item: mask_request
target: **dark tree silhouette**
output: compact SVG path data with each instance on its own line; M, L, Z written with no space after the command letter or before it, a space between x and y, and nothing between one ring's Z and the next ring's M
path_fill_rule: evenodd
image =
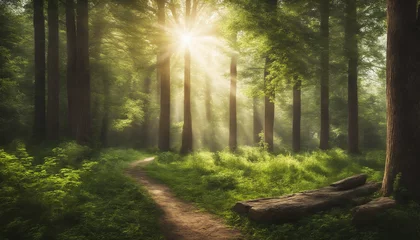
M78 95L77 93L78 102L77 106L79 114L76 135L77 142L81 144L86 144L91 142L92 129L91 128L91 92L89 60L89 43L88 8L88 0L78 0L77 3L77 74L77 85Z
M274 99L275 95L273 90L267 87L269 83L268 76L269 73L268 70L270 63L271 62L268 57L266 57L264 75L264 82L266 87L265 102L265 108L264 129L264 140L265 142L268 146L268 151L273 151L273 143L274 123L274 118L275 112Z
M193 149L193 140L192 125L191 102L191 53L188 45L185 49L184 60L184 123L182 133L182 145L180 151L183 154L190 153ZM191 0L186 0L186 12L185 16L186 28L188 32L190 30L192 17L191 10Z
M158 146L161 151L170 151L170 110L171 106L170 95L171 95L170 88L170 54L167 48L165 33L162 33L159 44L159 51L157 59L158 61L158 66L157 73L160 78L158 82L160 86L160 107L159 130L159 135ZM158 6L158 22L160 26L165 26L166 19L165 18L165 0L157 0Z
M47 61L48 77L48 90L47 113L47 140L59 140L59 95L60 91L59 84L59 49L58 8L58 0L49 0L48 3L48 57Z
M321 64L320 68L321 80L321 114L320 143L319 148L325 150L329 148L329 133L330 129L329 124L329 26L330 4L330 0L320 0L320 8L321 22L320 26L321 42Z
M358 77L358 46L357 37L358 33L357 12L357 0L346 0L346 7L345 44L345 49L346 55L348 62L348 153L359 153L358 114L358 89L357 85Z
M260 109L261 105L260 100L256 95L253 99L253 127L254 135L253 133L254 139L254 143L257 144L260 142L260 134L263 130L263 126L260 116L261 118L261 113Z
M74 0L66 0L66 22L67 44L67 95L68 113L69 133L72 139L76 139L77 121L78 121L77 114L77 74L77 55L76 34L75 9Z
M301 80L297 79L296 82L293 87L293 142L292 147L294 152L299 152L301 148L301 84L302 86Z
M34 115L33 136L35 141L39 142L45 140L46 134L46 119L45 86L45 33L44 10L44 0L34 0L33 3L34 9L33 22L34 26L35 62L35 84Z
M229 147L231 151L235 151L237 148L237 106L236 101L237 101L236 97L237 93L237 54L233 53L231 57L230 72L230 94L229 115Z

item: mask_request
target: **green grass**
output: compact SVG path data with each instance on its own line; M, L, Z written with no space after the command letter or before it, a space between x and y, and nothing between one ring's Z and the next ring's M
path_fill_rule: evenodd
M65 143L56 148L39 150L43 156L43 160L41 164L32 157L28 155L21 145L16 151L10 152L0 151L0 240L31 239L87 239L91 240L102 239L151 239L164 239L157 223L161 213L144 189L140 187L131 179L125 176L123 171L129 162L149 156L149 154L129 149L109 149L97 152L73 143Z
M231 207L238 201L257 198L277 196L325 186L334 181L359 173L367 173L370 180L381 181L383 174L383 169L385 156L383 151L370 152L360 156L349 156L342 150L336 149L324 152L320 151L295 155L286 154L275 156L269 154L256 148L242 148L235 154L224 152L211 153L207 152L199 152L184 157L171 153L163 153L159 155L156 161L146 167L148 174L170 186L178 197L194 203L200 208L223 217L229 224L238 227L252 239L356 239L420 239L420 207L414 203L388 211L382 215L371 225L364 228L355 228L351 223L350 209L338 209L314 215L293 224L257 224L232 212Z

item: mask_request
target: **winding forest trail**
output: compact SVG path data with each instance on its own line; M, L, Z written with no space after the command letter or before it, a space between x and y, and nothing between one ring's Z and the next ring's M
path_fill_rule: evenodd
M146 165L155 159L153 157L133 162L126 171L127 174L136 180L148 190L151 196L158 206L162 209L164 213L161 220L161 228L164 232L166 239L171 240L236 240L245 239L238 230L231 229L225 225L218 219L208 213L201 212L193 206L176 198L167 186L158 183L147 176L145 171L140 166Z

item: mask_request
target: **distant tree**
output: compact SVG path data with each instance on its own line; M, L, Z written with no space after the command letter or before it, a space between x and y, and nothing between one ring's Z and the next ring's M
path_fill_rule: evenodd
M268 151L272 152L274 147L274 127L275 107L274 103L275 99L275 94L274 90L270 87L270 81L268 77L269 73L269 69L272 61L268 55L265 60L264 81L266 89L265 100L265 105L264 132L265 142L268 146ZM277 0L266 0L265 8L264 12L270 15L269 20L270 21L277 18Z
M236 53L232 53L231 59L230 70L230 93L229 116L229 147L231 151L235 151L237 148L237 103L236 105L237 99L236 97L237 93L237 59L238 57ZM235 33L234 40L234 45L237 37Z
M329 116L329 26L330 0L320 0L320 11L321 21L320 25L321 43L321 64L320 68L321 82L321 120L320 139L320 143L319 148L325 150L329 148L329 133L330 129Z
M76 34L75 7L74 0L66 0L66 20L67 54L67 71L66 75L67 81L67 94L69 134L71 138L75 139L77 130L78 123L77 110L77 71L77 55Z
M260 135L263 130L263 125L261 121L261 114L260 107L261 109L260 99L257 97L259 96L254 96L253 99L253 129L254 135L253 133L254 143L257 144L260 142Z
M357 19L357 0L346 0L345 13L345 50L346 56L348 63L348 153L359 153L359 143L358 110L358 63L359 59L358 46L358 42L357 38L359 29Z
M420 88L420 49L419 45L420 37L419 31L420 23L420 15L416 15L417 4L417 0L407 0L403 1L395 0L388 0L388 21L387 28L388 32L387 65L387 147L385 171L382 188L382 192L386 196L392 195L393 191L400 196L408 194L420 201L420 180L418 173L420 166L420 150L419 146L420 142L420 113L419 109L420 100L418 92ZM393 189L394 185L399 188ZM420 13L420 6L417 11ZM396 175L401 175L398 179Z
M264 77L264 81L266 88L265 99L264 132L264 141L268 146L268 151L273 151L273 143L274 123L275 109L274 102L275 94L273 90L267 87L269 84L269 79L268 79L270 63L269 57L266 57L265 64Z
M78 125L76 133L76 139L79 144L86 144L92 142L91 115L91 92L89 58L89 37L88 0L78 0L77 3L77 74L77 88L78 92L77 96L78 100L77 108L79 113L78 118Z
M183 154L190 153L193 149L193 140L192 125L191 102L191 53L189 47L190 46L186 46L184 56L184 123L182 133L182 143L180 151ZM191 0L186 0L185 24L187 33L191 30L192 16L196 15L191 12Z
M39 142L45 140L46 134L46 118L45 87L45 33L44 10L44 0L33 0L34 12L33 18L34 30L35 52L34 66L35 68L35 88L34 117L33 134L34 140Z
M59 82L59 52L58 11L58 0L49 0L48 3L48 57L47 61L48 77L48 90L47 113L47 140L58 140L59 136L59 104L60 100L59 95L60 91Z
M170 89L170 56L168 52L167 45L165 40L165 33L162 33L159 44L158 57L157 56L158 66L157 73L160 78L158 82L160 86L160 107L159 130L159 135L158 146L161 151L170 151L170 113L171 103L170 98L171 94ZM157 0L158 8L158 22L161 27L165 26L165 0Z
M301 97L301 89L302 81L296 77L295 81L293 88L293 131L292 136L293 134L293 139L292 148L295 153L300 151L301 147L301 110L302 106Z

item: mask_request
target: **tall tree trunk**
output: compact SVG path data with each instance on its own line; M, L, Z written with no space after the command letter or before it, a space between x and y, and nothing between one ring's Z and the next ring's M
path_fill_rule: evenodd
M191 80L190 76L191 56L189 49L186 49L185 55L184 84L184 122L182 134L182 144L180 152L183 154L189 153L193 150L192 141L192 125L191 102Z
M188 45L187 47L186 45L184 58L185 60L184 65L184 122L182 134L182 144L180 152L184 154L191 152L193 149L192 119L191 108L191 53ZM191 0L186 0L186 27L187 31L190 31L191 17Z
M416 0L407 0L403 1L395 0L388 0L388 26L387 69L387 147L385 171L382 189L384 195L389 196L394 190L399 197L405 197L400 190L405 189L415 200L420 200L420 178L417 176L420 168L420 150L419 146L420 142L420 128L419 124L420 120L420 101L418 91L420 88L420 48L418 44L420 40L420 34L418 30L420 26L420 16L419 14L416 25ZM399 188L393 190L393 185L396 179L397 174L401 174L398 182Z
M47 114L47 139L55 141L59 139L59 91L60 93L59 84L59 47L58 12L58 0L49 0L48 3L48 57L47 61L48 75L48 91Z
M356 0L346 0L346 29L345 33L346 45L346 51L348 62L348 153L359 153L358 142L358 100L358 91L357 87L358 75L358 49L357 36L358 32L357 13Z
M301 148L301 80L297 80L293 87L293 145L292 147L294 152L299 152Z
M109 145L108 132L109 134L109 116L111 101L111 95L110 88L111 90L110 82L108 76L105 76L102 78L104 90L104 114L102 117L102 121L100 133L100 137L101 143L103 147L108 147Z
M78 97L78 106L79 112L77 133L76 138L77 142L81 144L86 144L90 143L92 139L91 118L91 102L90 79L89 52L89 42L88 13L88 0L78 0L77 3L77 57L77 69L78 77L77 81Z
M264 129L264 133L265 143L267 144L268 150L268 151L272 152L273 150L273 146L274 124L274 117L275 113L274 100L275 95L273 91L268 87L269 83L268 76L268 69L270 64L270 60L267 56L265 64L264 77L264 81L266 90L265 99L265 108Z
M150 146L149 139L149 135L150 121L151 111L150 113L151 98L150 100L151 94L151 77L147 76L144 81L144 91L146 95L144 102L144 109L143 107L144 115L144 120L141 127L141 142L140 147L145 148L146 148Z
M68 114L68 119L69 133L70 137L74 139L76 138L77 120L77 85L76 81L77 81L76 75L77 69L77 59L76 32L75 13L75 9L74 0L66 0L66 22L67 44L67 92Z
M320 138L320 142L319 149L325 150L329 148L329 26L330 4L330 0L321 0L320 4L321 22L320 30L321 34L321 66L320 70L321 78L321 121Z
M170 56L168 52L165 33L162 33L159 45L159 56L157 57L158 63L158 77L160 77L160 82L156 83L159 85L160 83L160 107L159 130L159 135L158 146L161 151L170 151L170 110L171 106L170 95ZM165 26L165 0L158 0L158 22L160 26Z
M210 78L207 78L205 81L205 106L206 120L208 124L211 124L212 120L213 122L212 105L212 83Z
M237 107L236 103L237 99L236 100L237 90L237 55L233 54L231 58L230 73L230 79L231 77L230 86L230 102L229 107L230 105L229 122L229 147L231 151L235 151L237 148Z
M263 126L261 120L260 104L260 100L258 97L254 97L253 100L253 124L254 138L254 142L256 145L259 144L260 140L260 134L263 130Z
M35 141L40 142L45 140L46 132L46 116L45 112L46 108L45 99L45 33L44 10L44 0L33 0L34 7L34 11L33 20L34 27L35 61L35 88L34 111L34 123L33 136Z
M212 151L216 150L215 149L215 138L214 140L215 132L215 123L213 122L212 103L212 93L213 89L212 82L210 77L207 73L206 75L205 84L205 106L206 122L206 126L207 126L204 132L204 138L203 136L204 146L211 150ZM211 67L211 62L210 60L207 64Z

